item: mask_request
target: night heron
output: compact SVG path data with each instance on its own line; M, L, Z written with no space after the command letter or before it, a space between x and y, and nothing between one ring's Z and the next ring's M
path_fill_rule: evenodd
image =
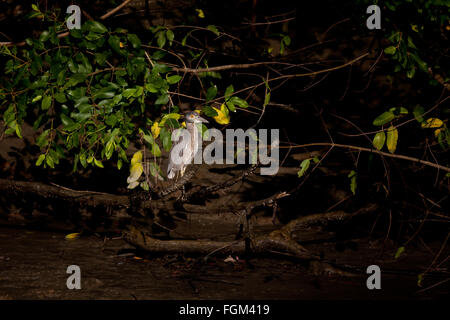
M186 168L193 160L200 147L199 142L201 135L198 124L204 123L208 123L208 121L200 116L197 112L192 111L185 114L186 131L190 135L183 134L180 136L178 141L173 144L170 151L168 168L167 171L167 177L172 180L178 172L182 177Z

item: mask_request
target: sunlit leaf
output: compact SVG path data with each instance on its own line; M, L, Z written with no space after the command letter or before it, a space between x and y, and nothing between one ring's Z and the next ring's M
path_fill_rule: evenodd
M138 151L134 153L131 160L131 166L135 165L134 164L142 162L143 157L143 153L140 151Z
M159 123L156 121L155 121L152 126L151 129L152 134L155 140L156 139L157 139L160 133L161 128L159 127Z
M217 116L213 117L216 122L220 124L227 124L230 122L229 113L227 107L224 105L226 104L222 104L220 109L213 107L213 109L217 112Z
M373 125L377 126L381 126L388 123L394 119L396 117L395 114L389 111L386 111L379 116L373 121Z
M98 160L94 158L93 160L95 165L100 168L104 168L104 167L101 161Z
M80 233L69 233L71 234L67 234L65 237L66 240L74 240L78 238L80 238L78 237L82 234Z
M355 170L353 170L349 173L348 178L350 178L350 189L353 195L357 194L356 193L357 183L357 174Z
M195 9L197 13L199 18L205 18L205 15L202 9Z
M139 182L137 181L132 181L132 182L128 184L127 188L129 189L133 189L139 185Z
M443 125L443 121L437 118L428 118L426 121L421 124L422 128L438 128L442 126Z
M301 162L300 167L301 168L297 173L299 178L303 176L308 169L310 165L310 160L312 159L306 159Z
M396 149L398 140L398 130L392 126L388 129L387 134L387 140L386 144L388 149L390 153L394 153Z
M403 246L402 246L398 248L395 254L394 259L398 259L404 252L405 251L405 247Z
M218 36L220 36L220 33L216 26L212 25L208 25L207 28L209 30L216 34Z
M391 55L395 54L396 50L397 50L396 47L392 46L390 46L386 48L385 47L384 51L386 54Z
M38 158L36 162L36 166L40 166L44 160L45 158L45 154L41 154Z
M143 166L141 162L138 162L131 165L130 170L130 174L128 178L127 179L127 183L130 183L139 179L143 172Z
M386 136L383 130L382 132L378 132L375 136L373 140L373 144L374 146L377 150L381 150L384 145L386 138Z

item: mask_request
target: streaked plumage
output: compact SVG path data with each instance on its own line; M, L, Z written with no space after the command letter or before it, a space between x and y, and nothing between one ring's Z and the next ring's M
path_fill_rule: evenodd
M199 116L199 114L195 112L188 112L185 116L186 129L190 136L190 141L186 143L183 142L183 136L180 136L179 140L173 144L170 153L169 158L169 162L167 172L167 177L172 180L178 172L182 177L186 168L193 160L196 154L199 149L199 138L198 140L199 130L196 124L203 123L208 123L207 120ZM180 164L176 163L177 162L173 160L176 155L172 152L176 147L181 148L182 144L184 144L179 156L183 158Z

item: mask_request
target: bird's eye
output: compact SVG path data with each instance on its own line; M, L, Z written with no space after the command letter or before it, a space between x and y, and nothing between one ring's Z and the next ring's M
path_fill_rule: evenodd
M193 114L192 116L191 114L190 118L194 118Z

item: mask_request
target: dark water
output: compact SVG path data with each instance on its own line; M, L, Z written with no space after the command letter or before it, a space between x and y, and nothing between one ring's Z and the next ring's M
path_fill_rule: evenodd
M314 276L306 266L290 261L264 258L252 259L249 264L242 261L236 263L224 262L224 257L212 257L205 262L202 258L189 258L177 256L149 257L136 252L130 245L119 239L105 240L96 236L83 237L70 241L64 239L64 234L2 227L0 231L0 299L424 299L445 297L449 290L448 282L420 293L416 293L422 288L417 287L417 273L413 268L429 264L428 256L419 251L395 262L390 258L379 259L381 248L371 248L361 243L357 247L336 249L330 245L316 245L315 250L321 249L329 258L334 259L339 263L362 267L374 261L380 264L382 271L382 290L368 290L366 286L367 275L362 273L353 277L329 276ZM67 277L66 270L68 266L74 264L81 267L81 290L69 290L66 286ZM424 280L424 288L446 278L430 276Z

